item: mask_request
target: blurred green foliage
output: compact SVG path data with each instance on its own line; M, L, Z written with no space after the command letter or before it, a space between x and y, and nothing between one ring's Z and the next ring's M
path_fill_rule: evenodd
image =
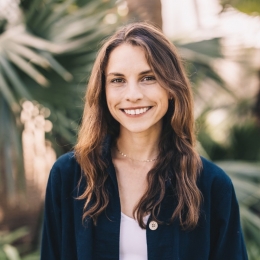
M230 6L231 6L239 10L240 11L250 15L260 15L260 1L258 0L220 0L220 2L222 5L224 9L229 7Z
M6 232L8 233L2 232L0 234L0 259L3 260L21 260L20 255L18 249L14 246L12 244L23 237L28 234L28 230L26 228L22 227L12 232Z
M34 0L30 1L25 0L20 3L22 16L17 25L8 26L7 20L1 21L0 26L2 32L0 36L0 123L1 127L0 132L1 176L3 180L0 184L0 192L5 195L8 199L14 197L25 187L23 171L23 161L21 143L21 136L22 126L20 119L21 105L24 100L31 100L40 108L45 107L51 111L49 118L53 124L52 134L48 136L58 154L70 150L76 140L77 126L81 119L83 100L87 79L100 42L115 29L115 25L108 24L103 20L107 14L114 14L117 18L116 9L113 1L75 0L60 1Z

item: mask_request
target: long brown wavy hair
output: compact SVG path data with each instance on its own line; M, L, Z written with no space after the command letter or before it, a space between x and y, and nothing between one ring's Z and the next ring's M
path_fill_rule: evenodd
M96 225L98 217L106 208L109 202L109 195L106 188L106 181L108 177L105 160L102 156L102 148L105 138L109 133L115 141L119 133L119 124L111 115L108 109L105 94L105 71L110 53L117 47L123 44L128 44L141 47L145 52L148 63L155 74L157 80L161 86L167 90L173 99L169 103L169 108L163 119L163 126L159 144L159 156L155 165L148 173L147 177L148 187L145 193L134 210L140 227L145 228L143 218L149 211L153 219L157 220L161 203L164 197L166 190L165 180L169 178L170 173L172 173L171 183L177 203L171 218L171 222L178 217L181 226L185 229L194 228L198 222L202 197L201 193L197 186L197 179L202 167L201 159L195 149L196 138L194 128L193 103L192 93L190 84L186 76L180 59L174 46L163 34L158 28L146 23L134 23L123 27L105 41L98 54L91 73L86 93L84 111L75 151L76 158L82 169L87 185L84 192L77 198L86 200L83 212L83 220L87 217L91 217Z

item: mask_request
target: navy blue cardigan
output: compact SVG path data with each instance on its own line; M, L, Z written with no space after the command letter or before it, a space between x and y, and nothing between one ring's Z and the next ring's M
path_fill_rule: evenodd
M101 260L119 260L120 211L120 202L115 171L112 161L109 146L106 154L109 164L107 171L109 175L107 186L110 196L110 201L106 211L99 216L97 226L93 226L92 219L82 222L82 216L84 201L75 199L85 188L84 180L77 189L77 187L81 174L81 169L72 152L61 156L54 165L51 171L47 187L46 195L44 221L41 255L41 260L90 260L94 259ZM239 210L237 201L231 180L222 170L212 163L202 158L203 168L198 181L198 185L204 197L199 222L196 228L190 231L183 231L177 220L170 225L168 221L176 205L169 182L166 183L167 187L165 196L161 208L158 219L164 222L155 230L149 229L150 218L146 229L147 239L148 260L248 260L240 225Z

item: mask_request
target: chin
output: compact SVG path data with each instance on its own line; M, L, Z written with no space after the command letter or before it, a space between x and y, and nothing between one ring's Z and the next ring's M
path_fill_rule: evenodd
M122 125L121 130L124 131L131 133L140 133L157 131L159 130L157 126L153 125L155 126L147 125L135 125L137 126L132 125L126 126L128 125Z
M140 127L136 127L132 128L134 127L127 128L125 126L123 131L126 130L127 132L134 133L140 133L144 132L148 130L147 128Z

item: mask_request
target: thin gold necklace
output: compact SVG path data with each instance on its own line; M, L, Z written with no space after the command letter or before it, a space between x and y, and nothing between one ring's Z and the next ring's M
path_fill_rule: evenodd
M134 161L145 162L152 162L158 159L158 157L154 158L155 159L150 159L142 160L134 159L128 156L122 152L118 149L117 144L115 147L116 149L119 153L120 154L124 157L128 158Z

